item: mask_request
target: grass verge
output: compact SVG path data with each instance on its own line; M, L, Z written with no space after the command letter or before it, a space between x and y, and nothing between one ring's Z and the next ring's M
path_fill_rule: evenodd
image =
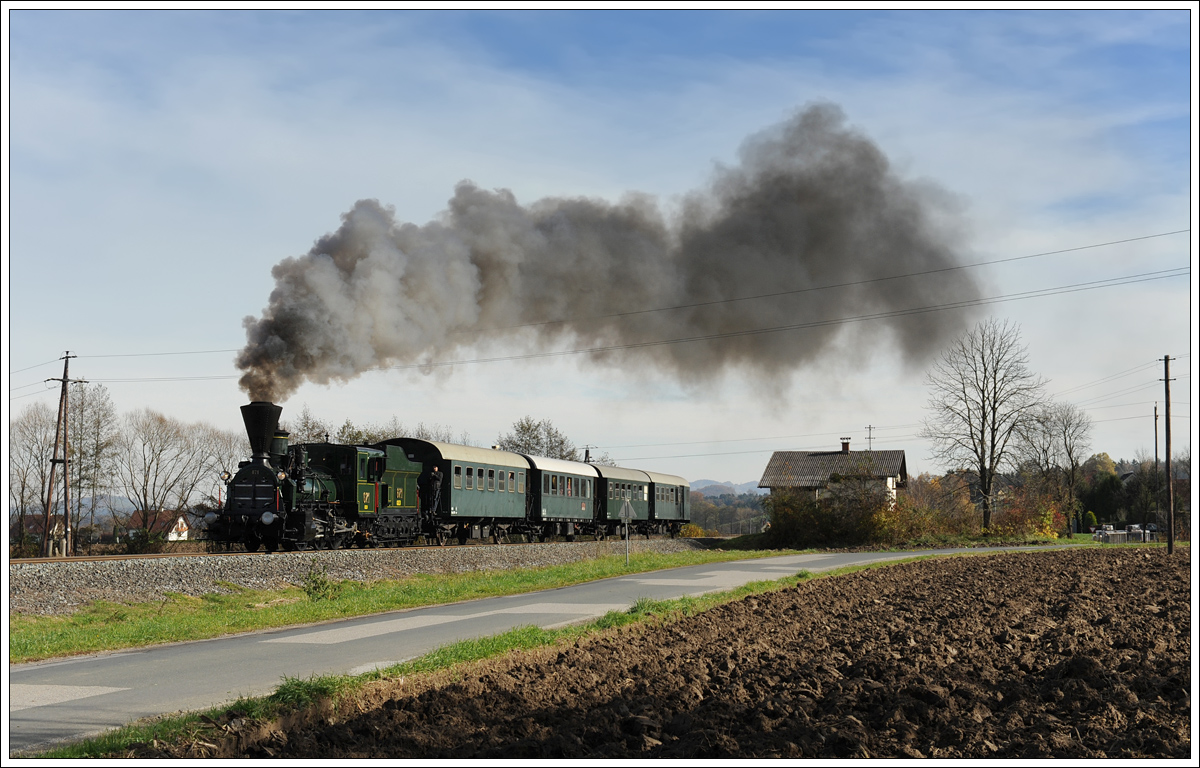
M9 635L10 664L58 657L209 638L257 630L309 624L402 609L543 590L634 573L707 563L795 553L791 551L711 551L633 554L627 567L622 553L554 566L502 571L477 571L454 574L424 574L405 579L370 582L334 581L321 570L311 570L301 585L280 590L252 590L226 584L223 592L194 597L170 592L155 602L127 603L97 602L66 616L11 615Z

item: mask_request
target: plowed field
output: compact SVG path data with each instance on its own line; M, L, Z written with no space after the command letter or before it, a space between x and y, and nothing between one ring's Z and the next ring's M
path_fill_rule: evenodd
M135 749L137 756L340 758L919 757L1189 757L1190 750L1191 625L1189 547L1181 547L1169 558L1164 549L1089 549L950 558L905 564L806 582L795 588L731 603L697 616L627 628L563 647L511 656L428 678L380 681L349 706L297 714L286 722L246 723L231 712L208 742Z

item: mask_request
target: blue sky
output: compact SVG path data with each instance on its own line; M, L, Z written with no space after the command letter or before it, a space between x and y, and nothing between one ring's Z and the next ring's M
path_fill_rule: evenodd
M57 395L26 386L58 372L55 365L32 367L73 351L73 373L104 382L123 411L146 405L178 417L238 428L236 379L184 381L184 377L234 376L231 353L154 356L145 353L238 349L245 342L241 318L261 313L272 288L271 267L334 229L356 200L375 197L418 225L440 214L459 180L511 190L523 204L553 195L617 200L632 190L653 195L668 209L734 159L741 141L818 100L839 104L851 124L873 139L905 178L938 186L960 211L969 263L1189 229L1195 172L1190 125L1195 14L1180 10L1118 11L396 12L100 12L10 10L6 18L8 94L6 334L11 411ZM908 450L910 471L936 470L916 433L926 397L922 375L881 350L867 356L848 346L844 354L798 373L789 392L772 396L736 375L699 390L567 360L471 367L447 374L371 373L344 385L304 387L284 408L308 406L329 420L444 423L486 445L522 415L553 419L578 443L600 444L631 465L717 480L756 480L773 448L834 448L843 433L863 445L866 425L882 426L874 446ZM1119 458L1153 452L1152 401L1161 400L1161 365L1103 385L1083 385L1175 355L1175 445L1190 433L1191 303L1193 276L996 305L992 313L1021 323L1033 367L1097 419L1093 448ZM1187 233L989 268L984 282L998 295L1186 266L1196 259Z

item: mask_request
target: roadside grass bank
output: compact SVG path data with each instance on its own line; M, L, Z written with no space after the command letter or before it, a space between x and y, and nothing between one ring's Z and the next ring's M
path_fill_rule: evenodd
M88 653L126 649L187 640L197 640L260 630L296 626L412 608L550 589L617 576L700 564L793 554L794 550L754 550L740 549L634 554L626 567L625 555L613 555L552 566L502 571L474 571L452 574L421 574L406 579L365 582L331 579L323 569L310 569L302 585L276 590L254 590L223 583L224 592L192 596L166 592L158 601L130 603L96 602L66 616L10 615L9 642L10 664Z
M922 535L897 543L873 543L842 547L822 547L791 550L805 553L823 551L868 551L901 552L925 549L943 549L1006 546L1026 546L1094 543L1089 534L1078 534L1072 539L1038 535L980 534L954 534L940 533ZM750 534L727 540L721 545L724 549L734 551L774 550L780 544L769 532Z
M550 630L526 625L498 635L459 642L435 650L419 658L359 675L314 676L308 679L285 678L275 692L265 697L241 698L232 703L204 711L144 720L90 739L25 756L58 759L131 757L138 748L163 744L193 744L196 758L211 756L221 743L285 720L295 722L355 711L372 683L404 679L416 686L433 678L449 675L451 682L470 674L464 665L493 659L511 652L529 651L554 646L566 646L581 638L641 622L668 622L751 596L784 589L812 579L842 575L866 569L925 559L919 557L901 561L854 566L814 574L803 570L794 575L775 580L752 582L733 590L664 601L640 599L626 611L612 611L593 621Z

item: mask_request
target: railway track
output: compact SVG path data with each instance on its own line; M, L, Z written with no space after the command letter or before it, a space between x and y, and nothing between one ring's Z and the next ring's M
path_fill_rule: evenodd
M478 547L491 547L534 546L551 541L506 541L496 545L487 539L463 544L449 543L443 545L429 544L371 548L310 549L296 552L196 551L131 554L87 555L64 557L13 558L8 561L12 565L29 565L49 563L72 563L107 562L172 558L222 557L261 557L273 555L296 554L312 555L339 551L368 553L373 552L438 550L449 550ZM670 540L669 536L656 536L645 538L638 536L631 541ZM610 539L615 544L624 539Z

